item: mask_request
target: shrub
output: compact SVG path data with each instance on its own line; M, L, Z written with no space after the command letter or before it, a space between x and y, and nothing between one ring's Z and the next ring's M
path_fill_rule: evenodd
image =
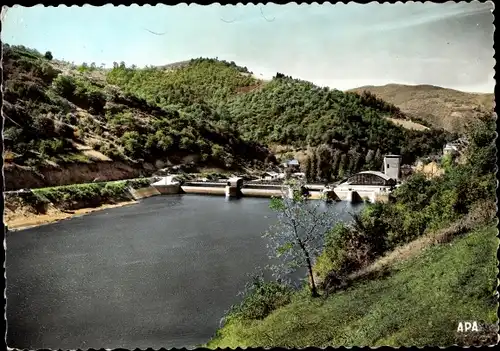
M64 140L60 139L43 139L38 142L38 149L41 154L46 155L56 155L62 153L65 149L65 145L66 147Z
M58 135L55 131L55 125L53 120L44 116L38 116L32 120L32 128L35 130L39 137L54 137Z
M315 265L315 272L322 280L331 271L340 271L342 267L343 263L346 259L347 255L344 244L345 239L348 235L349 229L347 225L343 223L339 223L326 234L325 239L324 249L322 253L318 258Z
M389 248L387 225L382 219L384 215L385 208L383 204L376 203L366 207L361 214L353 214L353 221L350 225L343 223L337 224L325 237L325 242L324 249L317 261L315 267L315 271L322 281L321 288L327 290L331 289L343 284L347 276L351 273L365 267L385 252Z
M48 60L52 60L53 58L53 56L51 52L49 51L47 51L44 55L44 57Z
M135 131L125 132L120 139L121 142L124 147L125 151L129 156L134 157L140 157L143 151L143 145L141 135Z
M253 277L251 281L246 286L243 301L238 305L233 306L228 314L228 318L239 318L247 320L262 320L275 310L286 305L291 302L293 290L288 286L275 282L266 282L262 276L257 275Z
M53 89L59 94L64 97L70 100L73 98L75 91L77 87L75 79L73 77L61 74L60 74L53 80L52 85Z

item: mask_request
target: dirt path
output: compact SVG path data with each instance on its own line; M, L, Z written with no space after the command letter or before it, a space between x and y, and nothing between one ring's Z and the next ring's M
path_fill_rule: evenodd
M19 230L55 222L77 216L79 216L106 209L131 205L137 203L137 201L126 201L115 204L107 204L94 208L84 208L72 211L65 212L55 208L50 208L46 214L36 214L26 209L16 209L16 211L9 211L7 208L4 214L4 220L10 231L11 229Z

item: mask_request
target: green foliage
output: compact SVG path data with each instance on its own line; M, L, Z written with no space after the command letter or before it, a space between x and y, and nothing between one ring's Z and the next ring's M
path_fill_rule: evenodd
M71 76L63 75L59 75L52 83L52 87L55 91L55 92L68 99L71 99L74 95L77 85L76 80Z
M46 202L50 202L60 208L72 210L85 207L99 206L106 203L113 203L130 199L130 195L127 189L128 187L137 188L150 185L149 179L135 179L137 180L95 183L81 184L47 188L33 189L32 191L36 198L41 199Z
M60 95L82 108L87 109L92 113L98 114L102 113L106 102L106 98L101 87L93 83L88 79L81 77L76 77L60 74L52 83L52 88Z
M273 347L300 348L313 346L321 348L344 345L377 347L381 346L400 347L434 345L444 347L458 343L462 345L457 338L457 321L481 320L493 328L476 333L478 339L488 337L491 346L497 341L497 300L495 296L498 272L496 254L498 246L497 231L495 226L479 228L466 236L458 238L450 245L438 245L430 248L410 260L398 262L377 277L358 281L346 290L334 295L323 301L305 298L297 299L271 313L265 320L248 322L240 320L230 320L207 345L211 349L219 348Z
M51 52L49 51L47 51L44 55L45 58L50 61L51 60L53 59L53 56Z
M275 282L266 282L262 276L256 274L246 286L244 293L243 301L239 304L232 306L226 317L226 322L234 319L249 320L262 320L274 311L290 303L291 301L293 290L288 286Z
M380 203L367 205L360 215L353 215L353 222L352 226L340 225L334 228L327 234L324 249L315 266L316 273L325 280L324 285L329 285L328 276L333 273L333 281L362 268L387 251L409 242L429 232L443 229L466 218L477 216L477 212L485 212L485 219L471 225L484 224L492 213L484 204L493 204L495 200L495 190L496 184L494 172L496 160L494 150L494 125L487 117L469 133L470 145L467 151L468 163L462 164L448 163L446 174L429 180L423 173L415 173L392 193L393 202L385 204ZM455 232L460 233L468 224L461 224ZM368 163L377 157L373 155L367 155ZM484 210L478 210L479 204Z
M368 205L361 214L353 214L353 222L350 226L344 223L339 223L325 235L325 242L323 251L316 264L315 271L319 277L324 279L323 287L331 283L327 278L328 274L335 271L335 277L343 278L353 272L365 267L375 259L385 252L388 246L386 229L382 220L379 216L382 211L380 204Z
M108 81L138 95L152 103L162 107L175 106L202 118L210 117L225 124L231 123L245 139L259 142L314 146L325 145L335 150L339 149L346 154L351 150L349 156L344 157L345 164L340 169L340 177L365 168L379 169L382 163L382 153L403 153L403 162L412 162L417 156L435 152L441 149L447 134L441 131L418 132L405 130L382 118L389 113L402 118L399 109L368 94L360 95L321 88L309 83L279 74L270 82L264 84L243 73L247 71L224 61L209 59L197 59L182 64L173 70L155 68L135 69L117 65L107 76ZM378 151L378 156L372 164L366 165L362 156L371 150Z
M269 151L256 142L242 140L232 125L220 117L228 112L222 107L212 108L203 101L208 93L218 97L225 96L219 90L230 84L235 90L242 85L253 83L254 79L243 74L248 72L237 67L234 63L220 62L213 60L192 60L191 66L176 75L178 80L170 83L170 89L187 84L191 86L192 80L205 79L203 72L209 73L209 79L195 88L198 101L187 106L171 104L159 103L166 100L161 95L153 97L137 89L143 87L145 92L167 92L171 91L154 79L164 77L165 71L155 69L142 71L125 67L124 62L109 73L108 80L120 79L126 76L125 83L131 77L129 73L138 73L131 88L103 85L88 74L97 69L94 64L84 64L75 71L61 74L43 56L20 47L7 47L4 57L7 82L5 112L11 118L6 121L9 137L6 148L21 155L15 162L35 164L42 162L42 155L53 149L49 145L55 139L80 139L105 135L105 140L95 148L115 160L143 159L147 161L168 158L178 162L186 155L197 155L200 162L219 167L263 166L264 160L273 161ZM66 156L52 155L56 161L77 160L76 152L68 145L58 151L70 153ZM81 111L77 114L74 105L85 112L83 119ZM211 81L216 81L217 89L210 88ZM189 95L182 94L178 97L191 99ZM49 139L45 143L39 139Z

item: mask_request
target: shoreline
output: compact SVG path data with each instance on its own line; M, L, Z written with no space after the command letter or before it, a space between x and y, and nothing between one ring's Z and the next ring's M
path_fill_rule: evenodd
M4 222L10 232L20 231L45 225L56 223L60 221L82 216L95 212L103 210L127 206L136 204L140 201L131 200L129 201L124 201L113 204L103 204L98 207L88 207L66 212L58 209L54 209L45 214L25 213L12 213L9 215L4 211Z

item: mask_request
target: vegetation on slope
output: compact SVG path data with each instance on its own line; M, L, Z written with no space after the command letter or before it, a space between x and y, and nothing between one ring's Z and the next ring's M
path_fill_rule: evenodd
M106 204L114 204L123 201L127 201L132 199L129 189L136 189L149 186L151 184L151 180L147 178L139 179L107 182L101 182L52 187L33 189L28 192L23 192L8 194L6 196L6 207L12 211L21 208L25 208L36 214L43 214L47 212L49 205L61 210L75 210L88 207L97 207Z
M174 107L193 114L201 119L212 119L223 125L231 126L244 140L264 143L268 145L277 144L291 145L300 148L324 145L350 158L368 154L402 153L404 162L410 163L420 156L436 152L441 149L446 140L454 138L441 130L421 131L407 130L391 123L384 117L405 118L399 109L370 94L345 93L340 91L317 87L312 83L291 78L279 73L269 82L259 81L248 74L246 69L227 62L200 58L172 71L156 68L137 69L118 64L107 74L107 81L120 87L164 108ZM364 158L349 172L357 172L368 165ZM375 166L381 167L381 157Z
M191 110L179 110L174 106L162 107L94 78L89 72L97 68L83 68L60 71L49 59L35 51L21 47L4 45L4 74L5 81L4 112L7 117L5 125L5 144L9 155L8 160L23 165L38 165L48 161L59 163L83 160L74 144L89 144L96 150L115 160L124 160L129 162L172 159L178 161L184 156L195 155L198 162L231 167L249 165L262 165L264 160L269 159L270 153L262 146L254 142L243 141L229 126L218 124L215 111L195 113L199 106L191 106Z
M304 296L305 290L288 292L274 282L258 282L258 288L249 289L243 302L231 310L226 319L226 324L217 334L209 347L280 346L289 347L355 345L359 346L448 345L457 342L468 344L476 342L475 337L489 337L488 342L493 343L496 332L491 324L496 320L496 302L493 295L496 284L496 250L498 243L492 221L495 216L496 165L495 120L492 115L483 115L468 133L469 145L465 155L465 163L445 161L445 174L429 180L417 173L394 192L392 202L368 205L349 225L338 224L325 235L323 252L316 259L314 271L321 283L324 300L312 299ZM455 334L459 321L487 321L486 329L469 337ZM403 262L411 250L397 250L417 242L412 251L437 244L419 257ZM391 251L391 265L376 265L379 259ZM393 258L399 254L399 260Z
M198 164L230 169L247 167L262 168L277 161L264 145L290 145L299 149L313 148L322 170L314 180L333 180L366 169L377 170L381 168L383 155L389 153L402 154L404 163L413 163L418 157L439 153L445 142L456 137L439 129L420 131L404 129L386 118L406 119L405 115L396 107L368 93L358 94L318 87L311 83L289 77L279 73L269 82L255 79L248 70L230 62L213 59L198 58L172 67L136 69L117 62L111 70L98 69L94 64L76 67L26 48L4 45L5 98L4 111L7 117L5 127L7 162L30 166L111 159L139 164L159 160L177 163L192 161ZM81 150L93 147L93 152Z
M388 102L400 108L402 112L407 115L416 122L420 122L425 121L422 124L436 128L442 128L451 132L464 132L467 124L471 123L479 116L486 111L493 110L494 94L483 94L469 93L428 85L420 85L412 86L396 84L389 84L384 86L369 86L353 89L350 91L361 93L366 91L371 93Z
M293 347L300 348L310 346L320 347L333 346L448 346L459 342L460 335L456 333L459 321L483 321L490 326L496 322L496 300L494 296L496 285L496 253L497 249L496 228L492 226L477 230L446 245L434 246L416 258L394 265L377 279L359 282L327 299L314 299L304 296L297 296L287 305L276 310L263 320L237 318L229 319L226 325L208 345L210 348L261 347ZM496 330L491 328L475 334L490 338L482 342L489 345L496 343ZM474 341L472 334L467 342Z

